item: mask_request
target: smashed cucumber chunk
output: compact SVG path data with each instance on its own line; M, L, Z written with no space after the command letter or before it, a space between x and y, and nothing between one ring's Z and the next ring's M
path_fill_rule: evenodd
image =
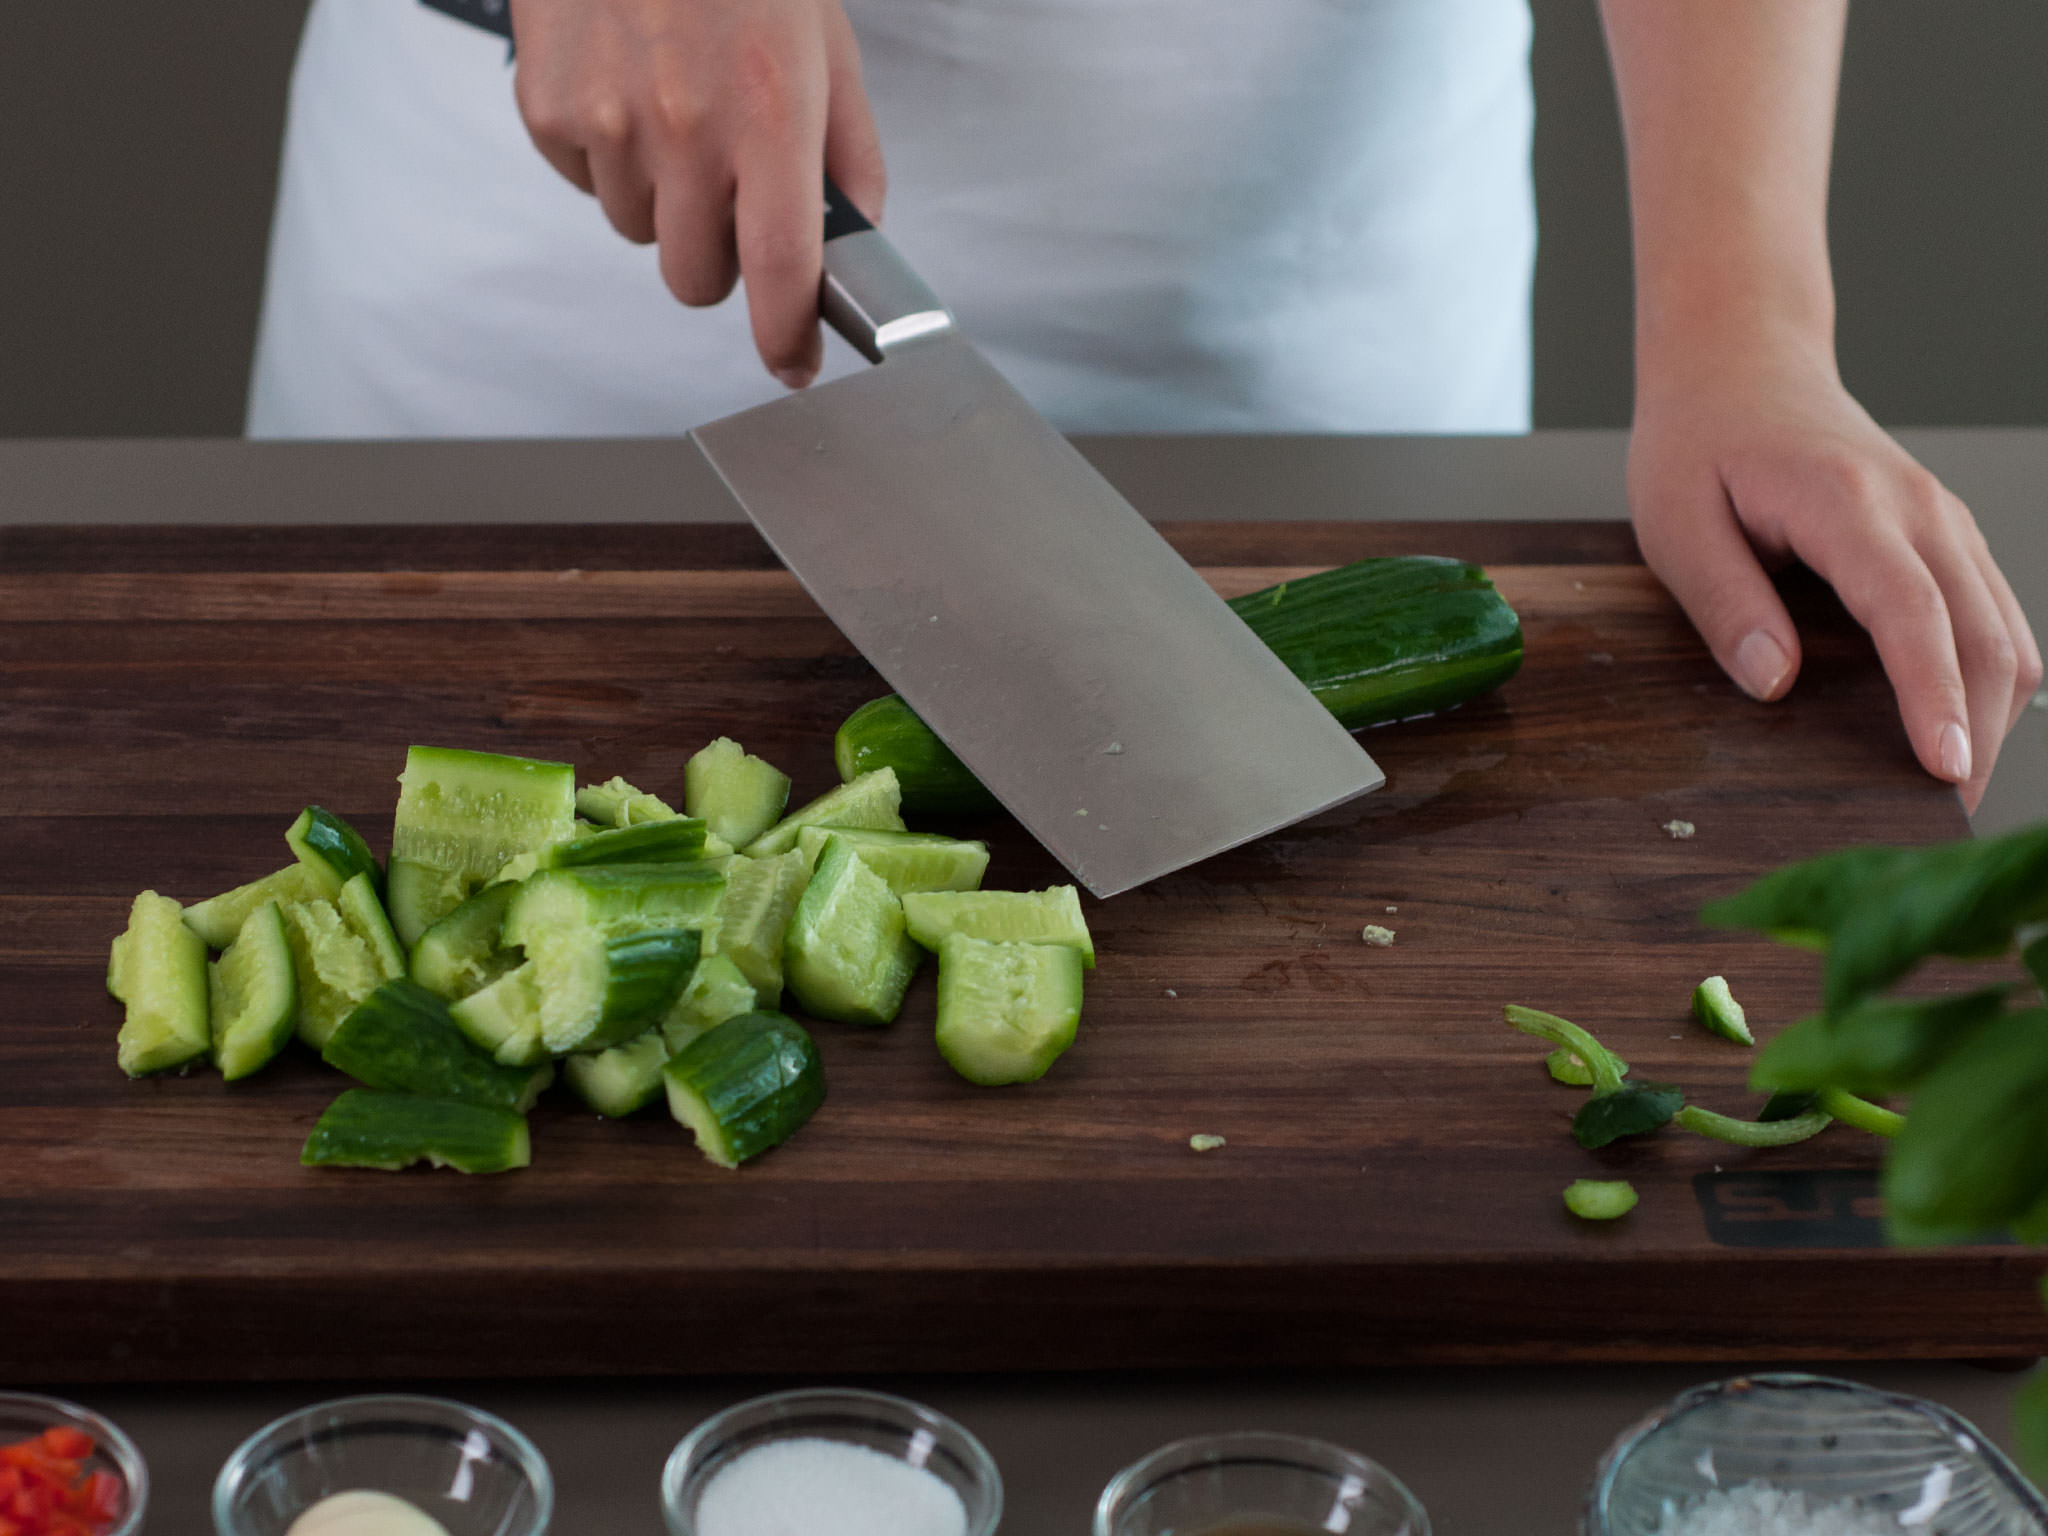
M799 851L794 850L779 856L757 859L737 855L725 865L726 887L716 910L711 948L733 961L752 987L761 1005L778 1005L784 983L783 959L786 933L811 874Z
M720 736L694 755L685 766L685 804L689 815L705 819L713 833L734 848L742 848L774 827L785 811L792 781L763 759L747 754L737 742Z
M577 791L575 797L575 814L598 827L623 828L643 823L677 818L679 814L656 796L641 791L621 777L615 776L604 784L585 786Z
M660 1029L651 1030L628 1042L597 1052L573 1054L563 1060L563 1074L570 1087L590 1109L609 1118L625 1117L644 1108L664 1095L663 1069L671 1053Z
M787 1139L813 1115L825 1097L825 1081L814 1041L797 1022L779 1013L758 1010L729 1019L692 1042L669 1060L662 1072L670 1110L677 1122L693 1132L702 1155L718 1166L732 1168Z
M107 977L108 991L127 1006L117 1043L117 1065L132 1077L181 1066L205 1054L211 1044L206 943L183 920L184 910L176 901L147 890L134 899L127 928L112 942Z
M291 1038L298 1009L296 972L282 908L272 901L252 912L223 956L208 967L213 1062L229 1082L245 1077L267 1065Z
M313 877L319 895L330 900L337 899L344 883L358 874L369 874L374 888L381 893L384 874L364 839L346 820L316 804L304 809L285 834L288 845Z
M849 845L842 842L826 849L794 912L785 941L785 971L790 989L802 1009L813 1016L853 1024L884 1025L894 1020L923 954L906 933L903 905L883 880L865 866Z
M554 1075L551 1067L506 1067L477 1049L453 1021L444 1000L414 983L401 979L387 982L355 1008L333 1031L321 1053L327 1062L367 1087L525 1112Z
M978 1085L991 1086L1033 1081L1042 1076L1075 1039L1082 999L1083 964L1078 951L1066 945L982 941L957 932L946 938L939 952L936 1039L941 1054L961 1076Z
M392 914L401 938L408 944L497 874L506 861L522 853L535 853L576 836L574 772L570 765L496 754L417 746L409 748L394 820L391 872ZM408 867L401 900L400 866Z

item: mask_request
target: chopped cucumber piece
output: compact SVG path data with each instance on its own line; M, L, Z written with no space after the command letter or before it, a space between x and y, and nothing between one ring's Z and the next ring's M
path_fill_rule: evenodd
M551 1053L599 1050L632 1038L659 1021L699 960L701 939L695 929L650 930L609 938L597 932L570 933L531 944L539 994L543 1041Z
M1732 996L1728 983L1721 975L1709 977L1697 986L1692 998L1692 1010L1697 1020L1713 1033L1740 1044L1753 1046L1755 1042L1742 1007Z
M998 800L899 696L893 694L864 703L843 722L834 738L835 764L843 781L850 782L863 773L890 766L899 776L903 807L919 814L968 817L986 816L1002 809Z
M132 1077L180 1066L204 1054L210 1045L207 949L199 934L184 921L185 910L176 901L148 890L135 897L126 930L112 942L107 979L108 991L127 1006L117 1045L117 1059L121 1070Z
M1035 892L981 891L911 893L902 898L910 936L925 948L937 951L947 937L956 932L984 940L1062 944L1079 950L1086 968L1093 968L1096 958L1074 886L1058 886Z
M1606 1181L1579 1179L1568 1186L1563 1193L1564 1203L1574 1215L1587 1220L1612 1220L1624 1215L1638 1203L1638 1195L1632 1185L1625 1181Z
M679 817L624 827L590 831L542 851L536 858L536 868L564 868L596 864L675 863L697 860L707 856L706 824L698 819Z
M659 1027L671 1054L724 1020L756 1009L759 1000L754 988L731 957L722 953L704 957L670 1006Z
M419 1095L423 1097L489 1105L524 1113L552 1078L552 1067L507 1067L478 1050L455 1023L443 999L403 978L387 982L349 1013L330 1035L321 1053L326 1062L371 1088Z
M374 886L381 892L384 875L366 842L348 822L318 805L308 806L286 832L287 843L315 880L318 895L330 900L338 898L343 883L357 874L370 874Z
M941 1054L967 1081L989 1086L1033 1081L1041 1077L1075 1039L1082 998L1083 964L1079 951L1067 945L984 941L957 932L948 936L939 951L936 1040Z
M470 1040L504 1066L532 1066L548 1060L549 1053L542 1034L541 1003L537 968L530 962L519 965L480 990L449 1005L450 1016Z
M713 833L735 848L742 848L775 825L786 809L791 780L764 760L748 754L732 739L720 736L694 755L685 766L685 804L688 815L705 819Z
M396 979L406 973L406 958L368 874L361 873L345 881L336 904L349 928L366 942L385 980Z
M899 831L906 830L900 814L900 788L893 769L884 768L847 782L794 811L740 850L756 859L778 855L794 849L800 827L813 825Z
M576 791L575 808L577 814L597 827L623 828L644 823L672 819L679 814L656 796L640 791L621 777L615 776L604 784L587 786Z
M283 905L287 937L292 949L299 1001L296 1023L298 1036L316 1050L321 1049L343 1018L393 974L386 969L386 960L336 904L318 898Z
M714 946L716 952L729 957L740 969L764 1006L778 1005L784 982L783 961L786 932L811 875L800 852L794 849L780 856L759 859L737 856L726 865L727 886L717 909Z
M304 863L298 861L272 874L183 909L184 921L212 949L223 950L231 945L249 915L271 901L283 904L323 896L321 886Z
M307 1166L340 1166L395 1170L423 1161L469 1173L494 1173L528 1166L531 1143L525 1118L509 1109L431 1099L405 1093L352 1089L339 1096L318 1121L302 1150L301 1163Z
M411 980L453 1002L486 987L522 962L521 952L500 943L505 911L519 887L513 883L488 885L426 931L413 948L408 969Z
M291 1037L298 1007L296 975L282 908L270 901L251 914L228 949L208 969L213 1060L226 1080L239 1080L266 1065Z
M398 938L407 948L417 943L427 930L463 903L477 886L458 872L393 856L388 865L385 893L387 910Z
M442 880L411 876L402 903L394 891L393 912L401 936L408 944L491 878L510 859L575 837L575 775L569 765L487 753L415 746L408 750L394 822L392 879L396 884L400 862L437 871Z
M598 1052L573 1054L563 1060L563 1073L571 1089L596 1113L609 1117L622 1117L639 1111L663 1095L663 1069L671 1052L660 1030L650 1030L633 1040Z
M922 954L906 933L903 904L880 877L866 867L848 844L827 846L796 908L784 942L787 981L801 1009L814 1016L849 1023L884 1025L894 1020Z
M729 1019L692 1042L670 1059L662 1072L672 1117L694 1133L700 1151L712 1162L729 1169L785 1140L809 1119L824 1099L825 1083L815 1043L801 1025L779 1013L758 1010Z
M985 843L930 834L805 826L798 831L798 847L807 871L814 867L828 839L839 836L849 843L867 866L882 877L898 896L922 891L971 891L979 888L990 857Z

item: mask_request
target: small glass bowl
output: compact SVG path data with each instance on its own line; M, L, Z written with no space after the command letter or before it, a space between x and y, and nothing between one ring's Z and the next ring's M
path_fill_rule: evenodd
M804 1389L769 1395L738 1404L708 1419L677 1444L666 1463L662 1480L662 1508L672 1536L698 1536L697 1511L706 1488L717 1474L744 1453L775 1441L814 1438L846 1442L896 1457L941 1479L960 1499L966 1513L966 1536L994 1536L1003 1510L1002 1484L996 1464L981 1443L956 1421L914 1402L885 1394L851 1389Z
M213 1515L217 1536L282 1536L300 1514L329 1495L352 1490L378 1491L406 1499L440 1522L452 1536L543 1536L551 1517L555 1490L545 1459L525 1436L495 1416L453 1401L423 1396L376 1395L331 1400L280 1418L245 1441L223 1465L214 1486Z
M1804 1492L1811 1504L1853 1500L1897 1519L1904 1532L1940 1536L2048 1536L2048 1506L1997 1448L1963 1418L1934 1403L1833 1378L1788 1372L1742 1377L1691 1389L1623 1433L1598 1465L1581 1513L1582 1536L1651 1536L1665 1517L1714 1491L1757 1481Z
M26 1393L0 1392L0 1446L28 1439L56 1426L75 1428L93 1438L95 1451L84 1463L84 1472L107 1471L120 1479L123 1489L123 1509L118 1521L105 1531L105 1536L133 1536L141 1529L147 1509L149 1486L147 1467L140 1453L128 1436L109 1420L85 1408L62 1399Z
M1346 1536L1429 1536L1429 1520L1422 1505L1394 1474L1362 1455L1315 1439L1266 1432L1233 1432L1186 1439L1160 1448L1124 1469L1105 1488L1096 1507L1093 1536L1187 1536L1259 1517Z

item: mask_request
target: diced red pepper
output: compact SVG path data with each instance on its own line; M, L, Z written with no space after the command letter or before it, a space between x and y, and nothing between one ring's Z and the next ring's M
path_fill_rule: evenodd
M31 1439L0 1446L0 1536L102 1536L118 1522L125 1497L120 1477L104 1470L86 1474L84 1466L96 1448L91 1436L68 1426L57 1426Z
M82 1461L90 1456L94 1449L94 1441L89 1435L74 1427L59 1425L46 1429L40 1437L43 1447L52 1457L74 1461Z

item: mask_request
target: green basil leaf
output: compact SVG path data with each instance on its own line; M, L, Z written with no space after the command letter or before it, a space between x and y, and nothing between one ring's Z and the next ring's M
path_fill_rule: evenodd
M1573 1135L1581 1146L1590 1149L1605 1146L1622 1137L1653 1132L1670 1122L1684 1103L1683 1090L1670 1084L1631 1083L1612 1093L1592 1097L1580 1110L1573 1120Z
M1884 1178L1888 1223L1895 1241L1918 1243L1968 1240L2029 1217L2048 1197L2048 1007L2007 1013L1985 1026L1920 1083L1905 1127L1894 1142Z
M1864 847L1846 849L1773 872L1741 893L1705 908L1702 920L1720 926L1755 928L1797 941L1823 936L1827 952L1825 1002L1829 1015L1845 1013L1860 997L1891 984L1930 954L1981 959L2005 953L2021 925L2048 917L2048 824L1993 839L1966 839L1919 849Z
M1761 1050L1751 1073L1750 1086L1759 1091L1840 1088L1859 1095L1884 1096L1910 1092L1924 1077L2004 1011L2011 987L2000 985L1956 996L1910 999L1866 999L1838 1017L1813 1016L1784 1029Z

